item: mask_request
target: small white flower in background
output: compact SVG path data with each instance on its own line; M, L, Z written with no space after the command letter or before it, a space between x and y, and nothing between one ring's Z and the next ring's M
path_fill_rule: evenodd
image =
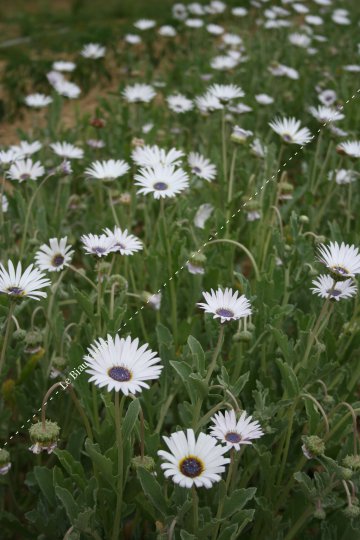
M3 194L4 195L0 195L0 199L2 208L2 212L5 213L8 211L8 207L9 205L7 197Z
M305 34L297 33L293 33L288 36L288 38L290 43L296 46L298 46L302 48L307 48L310 44L312 39Z
M236 124L233 128L232 134L231 135L231 139L233 142L242 143L246 142L246 141L249 137L253 136L253 132L249 130L246 130L237 125Z
M335 91L330 89L325 89L318 94L318 98L321 103L326 106L330 106L334 104L337 99L337 95Z
M84 151L80 148L66 142L58 142L50 144L50 148L54 151L54 153L61 157L69 159L82 159L84 155Z
M50 84L55 88L56 85L61 83L63 82L67 82L63 74L57 71L51 70L53 71L48 72L47 74L47 78Z
M291 6L296 12L301 14L305 14L309 12L309 8L306 6L300 3L295 3L291 5Z
M12 148L7 149L9 150L4 150L0 151L0 164L3 165L7 165L15 161L21 157L17 151Z
M92 148L97 149L104 148L105 146L105 142L99 139L88 139L86 142L86 144Z
M247 105L243 103L240 102L235 105L229 105L228 107L228 111L232 113L239 114L244 114L252 111L253 109Z
M150 29L156 26L156 21L149 19L140 19L134 23L134 26L138 29L143 31L146 30Z
M337 242L330 242L329 246L322 244L319 247L319 252L318 257L321 262L326 265L334 279L340 280L345 280L360 273L360 256L359 249L353 245L349 245L342 242L340 246Z
M159 311L161 306L161 300L162 296L161 292L157 293L151 293L147 291L143 291L141 294L141 298L144 303L149 306L156 311Z
M84 58L93 59L98 59L104 57L106 52L106 48L103 46L99 44L95 43L90 43L85 45L82 49L80 53Z
M211 95L217 98L221 102L226 103L232 100L240 98L245 95L243 91L239 86L232 84L214 84L209 87L208 92Z
M339 170L330 171L328 175L329 180L331 181L335 179L335 181L338 185L342 185L351 183L355 181L359 178L360 174L352 170L341 169L337 169Z
M212 424L210 434L215 437L225 444L228 450L232 448L238 451L241 447L241 445L251 445L253 440L262 437L264 434L258 422L256 421L252 421L252 416L247 416L246 411L243 411L238 421L234 410L231 410L224 413L219 412L211 418Z
M154 89L151 85L145 84L135 83L137 84L126 86L122 93L123 96L127 102L132 103L140 103L138 102L148 103L155 97L156 93Z
M175 3L172 7L172 16L177 20L182 20L186 19L187 15L187 11L185 6L181 3Z
M359 73L360 71L360 65L354 64L350 64L352 65L346 65L342 67L343 70L349 72L355 73Z
M227 45L232 47L236 47L242 44L243 42L242 38L236 34L229 33L225 33L222 37L222 41Z
M209 33L213 35L218 35L216 36L223 34L225 30L224 29L222 26L215 24L208 24L206 27L206 29Z
M10 469L11 468L10 455L8 451L2 448L0 450L0 475L5 475Z
M268 94L262 93L264 94L259 94L255 95L255 99L259 104L264 105L269 105L273 103L274 101L274 99L270 96Z
M342 113L335 109L329 107L323 106L311 107L309 109L310 114L321 123L333 122L341 120L346 117Z
M314 295L315 294L323 298L330 298L337 301L343 298L350 298L357 294L357 287L351 278L344 281L335 282L331 276L327 275L321 275L316 279L311 282L315 286L311 289Z
M89 234L87 235L82 235L81 238L86 255L87 254L95 255L99 257L107 256L113 249L113 239L108 236L104 234L98 235Z
M40 151L43 145L40 141L34 141L29 143L28 141L21 141L19 145L15 145L11 146L11 150L12 150L17 154L18 158L22 159Z
M306 15L305 18L306 23L307 23L314 26L319 26L323 24L324 22L322 18L318 16L314 15Z
M181 486L189 489L193 486L211 488L213 484L221 480L221 475L225 470L225 466L230 462L230 458L224 458L223 455L228 449L224 446L217 444L217 440L209 435L200 433L196 440L193 429L187 429L187 432L181 431L175 432L169 437L162 437L171 452L159 450L158 455L165 461L161 465L166 478L172 477L173 482Z
M213 69L219 70L221 71L230 70L237 66L239 62L238 63L238 59L236 59L229 55L218 55L211 60L210 65Z
M170 197L173 197L184 190L189 186L189 178L186 172L182 169L177 169L173 166L156 165L152 168L141 168L139 174L135 174L135 185L142 187L138 191L138 193L147 194L152 193L155 199Z
M91 178L98 179L106 181L112 181L124 175L129 171L130 167L125 161L121 160L115 160L111 159L106 161L96 161L92 163L90 167L85 170L86 175Z
M143 249L143 245L141 241L134 235L128 233L126 228L123 232L119 227L115 226L113 231L108 228L104 229L105 234L112 239L113 245L112 252L118 252L122 255L132 255L137 252Z
M181 94L175 94L177 95L172 95L167 97L166 100L170 109L174 112L179 113L184 113L189 111L193 109L193 102L185 96Z
M239 17L243 17L247 15L248 11L246 8L240 7L236 7L232 8L231 12L234 16Z
M306 128L300 128L301 122L292 117L293 118L274 118L276 119L268 124L286 143L293 144L303 145L311 141L313 138L310 131Z
M140 36L136 34L126 34L124 38L125 41L129 44L135 45L138 44L142 42L142 40Z
M340 153L345 154L350 157L355 158L359 158L360 156L360 141L345 141L347 142L340 143L336 148L337 152Z
M338 127L333 124L329 123L327 126L327 129L334 135L338 137L346 137L350 134L349 133Z
M164 25L160 27L158 31L159 35L160 35L164 37L175 37L177 34L175 28L169 25Z
M155 380L160 377L163 366L160 364L161 360L156 353L149 349L147 343L139 347L139 341L136 337L133 341L130 336L125 339L116 334L115 338L108 335L106 340L100 338L93 343L88 349L88 353L84 358L88 367L85 371L91 375L88 382L94 382L95 385L101 388L106 387L108 391L122 392L125 396L141 392L144 388L149 389L149 384L145 381Z
M196 28L201 28L204 24L203 20L196 18L189 18L185 21L185 25L189 28L193 28L198 29Z
M246 213L246 220L249 222L251 222L259 220L261 218L261 214L259 211L255 210L254 210Z
M204 229L206 221L208 220L212 213L214 209L212 205L208 203L201 204L197 211L194 218L194 224L197 228Z
M48 96L44 94L39 93L35 93L29 95L25 97L25 104L30 107L35 108L42 108L47 106L52 103L53 100L51 96Z
M224 292L221 288L218 288L217 292L212 289L210 293L206 292L202 292L206 303L197 303L197 305L207 313L213 314L213 319L220 318L221 323L239 319L245 317L250 316L252 312L249 300L243 295L239 296L238 291L233 292L232 288L225 288Z
M227 7L225 3L219 0L212 0L209 5L205 6L205 11L210 14L219 14L223 13L226 9L226 7Z
M199 153L191 152L188 156L188 163L191 169L192 173L200 178L207 180L209 182L213 181L216 177L217 171L215 165L211 163L209 159L206 158Z
M212 112L223 109L223 106L219 99L213 95L208 92L205 95L197 97L195 100L196 104L198 108L201 112L206 113Z
M268 69L271 74L275 76L282 77L287 77L293 80L298 80L299 78L299 72L293 68L280 64L275 64L270 66L269 65Z
M67 236L59 240L56 238L51 238L49 241L49 245L45 244L41 245L38 252L36 253L35 258L37 266L42 270L46 270L50 272L57 272L70 264L74 252L71 245L67 245Z
M54 82L53 86L57 93L61 95L70 99L74 99L78 98L81 93L81 90L79 86L74 83L64 80L59 80Z
M52 69L59 72L72 72L76 68L76 64L74 62L68 61L63 61L59 60L61 61L54 61L52 65Z
M145 124L144 124L141 129L142 133L146 134L150 132L153 128L155 123L149 122Z
M259 139L254 139L250 145L250 149L251 153L260 158L265 158L267 153L267 149L265 145L263 145Z
M17 299L29 297L38 301L41 297L46 297L47 293L39 290L50 285L50 282L43 273L32 264L26 268L26 270L22 273L22 266L19 261L15 270L12 260L8 260L8 270L6 270L2 263L0 266L0 293L6 294L12 298Z
M41 177L45 174L45 170L39 161L33 162L30 158L25 160L20 159L14 162L10 167L7 173L8 178L12 180L18 180L20 183L27 180L36 180Z
M173 148L167 151L155 145L152 146L146 145L144 146L137 146L132 152L131 157L134 162L138 165L142 167L154 167L157 165L169 166L170 165L178 165L181 163L184 152L175 148Z

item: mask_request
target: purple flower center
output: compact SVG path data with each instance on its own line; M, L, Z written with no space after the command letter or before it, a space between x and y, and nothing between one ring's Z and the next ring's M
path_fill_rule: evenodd
M8 294L15 296L22 296L24 294L24 290L18 287L14 286L13 287L9 287L7 290Z
M291 136L288 134L283 134L283 139L287 142L291 142L293 140Z
M329 289L325 292L327 292L327 294L332 295L330 296L336 297L340 296L342 293L342 291L341 290L333 289Z
M93 248L93 252L96 254L102 254L106 252L106 249L102 247L98 246Z
M192 456L189 456L181 461L180 466L180 470L184 475L188 477L193 478L200 476L204 469L202 462L197 458Z
M340 266L335 266L331 269L336 273L342 276L347 276L349 272L344 268Z
M192 169L192 171L194 174L198 174L202 172L201 171L200 167L196 166L195 165Z
M233 432L228 432L225 436L225 440L231 443L239 443L241 440L241 436L239 433Z
M108 370L108 375L113 379L116 381L121 382L126 382L128 381L132 378L132 374L130 370L123 366L114 366Z
M26 173L24 173L20 175L20 179L22 180L26 180L30 179L30 174Z
M54 255L54 256L52 260L52 265L56 267L58 267L62 265L65 259L64 259L63 255L59 254Z
M230 318L234 316L234 312L228 309L224 308L219 308L216 312L216 314L222 317Z
M162 191L166 190L168 187L168 185L166 183L162 182L156 182L153 187L154 187L154 189Z

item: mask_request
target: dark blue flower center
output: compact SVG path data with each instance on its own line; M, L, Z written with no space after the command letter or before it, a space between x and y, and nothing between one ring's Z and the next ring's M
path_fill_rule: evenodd
M22 296L24 294L24 290L18 287L14 286L13 287L9 287L7 290L8 294L15 296Z
M97 254L101 254L106 252L106 249L102 247L95 247L94 249L93 247L93 252Z
M325 292L330 295L334 297L340 296L342 293L342 291L341 290L333 289L329 289Z
M189 456L181 461L180 466L180 470L184 475L188 477L193 478L200 476L204 469L202 462L197 458L192 456Z
M60 254L56 254L53 258L52 261L52 265L56 267L60 266L62 265L64 261L64 257Z
M239 433L233 432L228 432L225 436L225 440L231 443L239 443L241 440L241 436Z
M132 377L131 371L125 367L121 366L114 366L108 370L108 375L113 379L116 381L121 382L125 382L129 381Z
M24 173L20 175L20 179L23 180L31 179L30 178L30 174L26 173Z
M335 266L331 269L336 273L342 276L346 276L348 275L348 271L344 268L340 266Z
M162 182L157 182L154 184L154 188L157 190L158 190L162 191L167 189L168 187L168 185L166 183Z
M220 308L215 312L221 317L225 317L229 318L234 316L233 310L232 312L231 310L224 308Z
M289 134L285 134L284 133L283 138L286 142L291 142L293 140L291 136Z

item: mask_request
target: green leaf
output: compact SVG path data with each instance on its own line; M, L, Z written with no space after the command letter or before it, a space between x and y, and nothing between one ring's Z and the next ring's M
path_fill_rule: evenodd
M184 530L181 530L180 533L181 540L197 540L197 537L195 535L191 534Z
M238 525L234 524L222 530L220 534L217 538L217 540L231 540L236 537L232 535L237 532Z
M281 374L284 391L288 398L298 397L300 390L296 375L291 367L279 358L277 358L276 363L278 366Z
M57 448L54 453L58 458L60 462L64 468L79 486L82 490L85 487L86 483L85 473L83 468L81 464L76 460L74 458L67 450L61 450Z
M89 299L89 295L87 295L83 293L73 286L73 290L75 297L80 306L90 319L94 319L94 309L93 302Z
M55 506L56 502L56 499L53 482L53 474L52 470L47 468L48 467L35 466L33 470L34 475L37 482L43 494L52 506Z
M134 399L130 404L127 410L123 423L122 428L124 441L128 439L133 430L141 408L140 404L139 399Z
M192 354L194 362L194 365L196 369L199 373L204 374L205 370L205 354L201 345L194 337L190 335L188 338L187 342Z
M115 475L113 471L113 465L112 461L101 453L99 445L90 441L90 439L86 439L85 443L85 447L87 454L92 461L98 469L102 475L105 481L115 490Z
M167 513L167 503L163 494L160 486L153 474L143 468L139 467L137 470L137 474L141 484L143 490L145 494L150 500L155 508L159 511L162 517L165 517Z
M182 380L183 382L187 382L188 378L192 372L192 368L187 364L184 362L174 361L170 361L171 366L173 367Z
M235 396L238 396L243 389L244 387L247 383L249 379L250 375L250 370L239 377L237 381L236 381L234 385L230 386L230 388L232 392Z
M189 375L186 385L187 386L189 395L193 402L200 398L204 399L208 394L209 389L205 379L202 379L200 375L193 373Z
M79 513L79 508L72 494L66 489L57 485L55 488L55 492L57 496L60 500L62 504L71 523L72 523Z
M231 496L226 498L224 505L222 514L223 518L227 518L244 507L247 502L253 498L256 492L256 488L246 488L242 489L236 490L231 494Z

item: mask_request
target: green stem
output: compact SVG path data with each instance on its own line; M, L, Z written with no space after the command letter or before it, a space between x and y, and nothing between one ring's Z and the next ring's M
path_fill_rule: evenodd
M260 273L258 267L254 258L251 252L242 244L236 241L231 239L224 238L222 239L215 239L205 243L204 246L205 247L212 244L219 243L228 243L237 246L240 250L244 251L251 261L252 264L255 272L256 278L258 280L260 280Z
M84 424L85 429L88 437L92 442L93 440L93 435L89 421L84 411L76 394L72 385L71 384L66 388L69 390L71 397L72 398L76 408L79 413Z
M172 327L174 339L175 347L177 344L177 299L174 278L172 270L172 265L171 250L169 242L169 237L168 233L166 229L166 225L164 207L164 199L162 198L160 202L160 208L161 220L163 228L163 236L165 241L167 256L169 279L170 288L171 304L171 313Z
M193 485L192 488L192 498L193 518L193 532L196 538L198 538L198 523L199 519L198 514L198 498L195 485Z
M115 391L115 417L116 439L118 454L118 468L117 497L115 515L112 537L112 540L118 540L120 535L120 528L121 516L123 493L123 451L122 428L121 424L122 422L122 416L125 399L125 395L122 396L121 401L119 398L119 392Z
M224 324L221 324L218 339L213 355L207 374L205 380L206 384L208 384L211 378L211 376L216 366L216 364L223 342L224 335L225 329Z
M226 112L224 107L221 113L221 124L222 146L222 153L223 169L222 196L223 206L225 202L225 196L224 198L225 190L225 186L227 182L228 175L227 166L227 156L226 133L226 125L225 116Z
M221 497L219 500L216 518L218 522L215 526L212 536L212 540L216 540L217 538L220 526L220 522L223 510L224 503L225 501L225 497ZM234 448L231 448L230 453L230 463L227 475L225 488L225 492L227 495L229 488L231 479L233 472L235 460L235 453Z
M0 361L0 376L2 371L6 352L8 343L10 339L11 331L11 326L12 318L15 308L15 302L13 301L12 300L9 307L9 311L6 326L5 334L2 346Z

